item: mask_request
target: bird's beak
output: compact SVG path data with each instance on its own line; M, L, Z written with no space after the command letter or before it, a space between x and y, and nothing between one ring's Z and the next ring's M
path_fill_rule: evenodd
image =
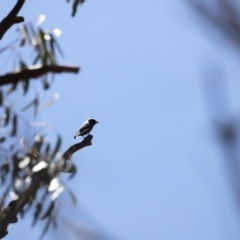
M98 123L100 123L96 121L96 125Z

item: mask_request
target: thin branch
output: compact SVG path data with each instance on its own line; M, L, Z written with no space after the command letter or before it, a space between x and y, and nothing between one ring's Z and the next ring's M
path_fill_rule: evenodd
M8 84L14 84L23 79L28 79L37 78L45 74L50 73L62 73L66 72L71 73L78 73L80 69L78 66L57 65L46 65L36 64L38 65L34 65L27 69L23 70L18 70L14 72L5 74L6 75L0 75L0 86Z
M20 16L17 16L18 13L22 7L25 1L26 0L18 0L14 7L13 8L10 12L0 23L0 38L1 40L4 35L14 24L19 23L24 21L24 17Z
M0 213L0 239L4 238L8 233L7 229L9 224L11 223L15 223L18 221L17 216L18 213L22 211L22 210L25 206L33 201L35 197L38 190L43 186L42 184L44 181L43 177L39 177L34 179L33 178L32 182L28 188L21 194L17 200L14 200L9 203L7 207L3 209ZM72 155L72 154L81 149L88 146L92 145L91 141L93 137L92 135L88 135L84 140L78 143L73 145L66 150L62 155L62 156L55 164L55 168L58 168L58 162L65 160L65 161L69 159Z
M70 160L72 156L75 152L80 150L81 149L85 147L90 146L92 145L91 141L92 141L93 136L89 134L83 141L73 145L68 148L62 155L62 159L66 160Z

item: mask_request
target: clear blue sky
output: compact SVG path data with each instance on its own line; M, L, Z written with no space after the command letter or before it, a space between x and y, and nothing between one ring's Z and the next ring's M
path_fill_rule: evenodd
M203 92L201 75L202 65L211 62L220 64L225 68L234 112L239 105L236 89L239 89L239 77L238 63L229 49L223 52L221 47L209 38L193 19L181 1L140 1L132 0L116 1L104 0L100 1L88 0L79 9L75 18L70 17L70 5L63 0L27 0L21 12L27 20L34 19L40 14L45 14L47 18L43 25L44 28L60 28L63 33L59 40L66 57L59 62L80 65L82 69L79 75L67 75L57 76L51 92L58 92L61 98L52 106L43 111L39 117L54 125L62 135L64 139L62 151L74 142L73 137L79 126L86 118L93 117L99 121L93 132L93 146L78 152L74 157L78 170L78 175L67 185L76 192L79 203L78 208L73 209L66 193L62 197L64 206L61 212L71 222L85 221L89 227L106 234L108 239L131 240L200 240L239 239L240 233L234 203L222 164L222 156L211 134L210 118L207 110ZM7 239L38 239L42 226L29 231L30 223L27 218L23 223L12 225ZM14 0L5 0L0 9L0 13L3 17L15 2ZM13 27L6 35L0 46L13 39L15 31ZM64 230L60 229L61 236L53 232L46 236L46 240L56 237L64 239Z

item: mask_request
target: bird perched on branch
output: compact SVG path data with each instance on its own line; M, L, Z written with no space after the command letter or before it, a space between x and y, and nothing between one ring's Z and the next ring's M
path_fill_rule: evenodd
M89 134L92 129L93 129L94 125L98 123L95 119L90 119L92 118L88 119L81 125L81 126L76 134L75 134L74 138L75 140L78 136L82 136L84 139L84 135L85 135Z

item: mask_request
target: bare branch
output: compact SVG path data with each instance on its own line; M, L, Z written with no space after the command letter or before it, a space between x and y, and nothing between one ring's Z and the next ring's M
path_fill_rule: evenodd
M90 146L92 145L91 141L92 141L93 136L89 134L83 141L73 145L68 148L62 155L62 159L67 160L71 159L72 155L72 154L81 149L85 147Z
M80 69L78 66L57 65L46 65L36 64L38 65L34 65L27 69L23 70L18 70L14 72L5 74L6 75L0 75L0 86L8 84L14 84L23 79L25 80L26 79L37 78L45 74L50 73L62 73L66 72L71 73L78 73Z
M37 192L43 185L43 183L45 179L39 177L33 179L32 182L28 188L20 195L18 199L10 202L7 207L1 210L0 215L0 239L4 238L8 233L7 229L9 224L11 223L15 223L18 221L17 216L18 213L21 212L24 207L28 204L32 202L33 202ZM65 161L71 158L72 154L73 154L77 151L85 147L92 145L91 141L93 137L93 136L89 134L84 140L78 143L73 145L70 147L63 153L61 158L57 161L56 161L55 165L56 169L59 161L65 160Z
M18 1L11 11L10 12L0 23L0 38L1 40L4 35L14 24L19 23L24 21L24 17L20 16L17 16L18 13L22 7L25 1L26 0L18 0Z

